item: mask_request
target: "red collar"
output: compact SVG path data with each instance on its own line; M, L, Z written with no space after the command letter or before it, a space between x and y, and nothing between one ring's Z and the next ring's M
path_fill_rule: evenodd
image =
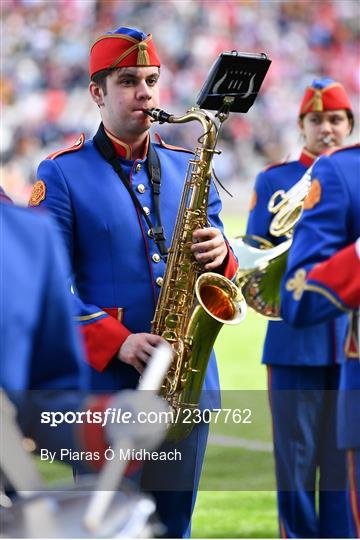
M301 153L299 160L306 168L310 167L318 156L312 153L304 147Z
M104 127L105 132L111 141L115 149L117 156L127 160L133 160L132 153L132 147L128 144L121 140L108 130ZM143 156L139 159L145 159L147 153L149 141L149 135L148 135L145 142Z

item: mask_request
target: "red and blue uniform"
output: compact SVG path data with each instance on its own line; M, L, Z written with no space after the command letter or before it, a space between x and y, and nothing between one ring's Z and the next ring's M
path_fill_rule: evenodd
M337 426L339 446L348 450L347 454L352 537L360 537L360 402L360 375L358 326L355 314L358 310L360 302L360 264L355 242L360 234L360 146L356 145L334 151L319 159L312 172L312 182L320 196L318 204L305 211L296 229L288 260L287 271L283 281L281 296L282 315L290 323L301 327L340 316L344 312L353 310L349 333L344 343L347 360L341 367L341 378L338 405L338 419Z
M273 421L274 446L278 492L279 529L281 537L319 537L334 536L347 537L348 531L344 516L346 512L346 492L323 491L320 483L319 518L315 507L316 471L319 466L323 478L332 476L335 469L340 477L346 477L345 456L336 447L334 424L324 422L324 403L327 403L327 416L330 410L335 423L336 401L328 390L335 390L339 387L340 369L339 364L344 361L342 346L346 334L347 319L343 316L340 320L316 323L306 328L294 328L283 321L269 321L263 351L262 362L267 365L269 396ZM268 204L273 194L279 190L288 191L304 174L316 157L304 148L299 160L272 165L258 175L246 233L263 237L277 245L285 238L275 238L268 232L273 215L268 209ZM334 506L344 509L335 513ZM329 429L319 429L326 425Z
M106 390L135 387L138 380L138 374L135 369L113 358L130 333L149 332L165 269L165 263L161 258L154 240L149 236L146 221L134 206L127 190L111 167L98 152L92 140L86 142L82 140L70 150L56 154L40 164L30 204L49 209L56 219L72 263L73 285L76 290L74 297L77 309L77 316L85 341L89 363L92 367L92 388ZM168 245L172 236L188 162L192 154L182 149L171 149L163 144L154 144L160 160L162 176L160 203L162 221ZM152 193L145 159L134 160L119 158L123 168L129 175L131 186L152 221L156 222ZM221 204L214 186L212 186L208 211L210 225L223 230L219 215ZM215 357L211 356L205 382L205 389L216 390L219 386ZM236 267L236 261L230 249L224 274L233 280ZM43 195L37 195L41 188Z
M127 190L111 166L98 151L93 140L84 141L82 136L76 145L67 151L54 154L40 164L30 204L48 209L55 217L72 263L73 285L76 292L73 299L77 307L77 318L85 340L88 359L91 369L91 389L108 391L137 386L138 376L137 370L114 357L129 333L149 332L165 269L165 264L153 239L149 234L145 219L135 207ZM187 168L191 154L186 150L170 147L161 142L154 145L160 161L161 171L161 190L160 201L161 219L168 245L170 244ZM133 190L152 222L156 223L152 189L146 163L148 158L132 160L130 147L117 139L115 144L122 167L128 175ZM189 492L157 494L160 516L167 526L169 536L182 536L189 525L194 493ZM195 475L194 494L199 479L207 435L207 426L203 425L190 436L187 443L189 449L184 460L177 465L183 468L183 477ZM219 405L219 383L215 357L212 353L205 378L204 389L215 391L204 395L203 405L207 407ZM219 215L221 205L216 189L212 186L210 192L208 216L211 225L223 230ZM238 264L229 248L224 274L232 280Z

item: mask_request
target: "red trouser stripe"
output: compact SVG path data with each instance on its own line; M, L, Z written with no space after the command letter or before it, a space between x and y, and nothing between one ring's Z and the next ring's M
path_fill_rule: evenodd
M280 534L281 538L285 538L284 539L288 538L284 524L282 520L280 520Z
M355 468L355 456L353 450L348 450L347 452L348 472L350 492L350 503L351 511L355 526L356 538L360 538L360 507L358 495L358 488L356 479Z

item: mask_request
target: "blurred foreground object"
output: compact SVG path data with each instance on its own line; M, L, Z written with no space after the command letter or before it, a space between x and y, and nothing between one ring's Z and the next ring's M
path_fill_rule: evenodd
M128 538L151 537L162 532L162 526L153 519L153 525L148 521L155 511L155 504L151 498L137 492L131 484L122 481L124 471L129 462L118 458L120 450L144 448L150 450L158 447L164 437L167 427L166 423L140 423L123 426L111 426L107 437L114 443L114 459L107 463L98 478L81 476L76 486L59 485L47 490L38 475L34 463L22 446L22 437L15 421L14 407L3 393L0 400L3 433L7 436L2 438L0 449L1 471L4 476L17 491L19 498L12 500L4 494L2 499L7 501L7 507L0 510L1 530L0 537L52 538L57 537L69 538L106 537ZM171 348L166 344L162 344L157 350L142 378L138 391L124 391L111 399L111 406L131 412L135 419L140 412L157 414L168 409L166 402L152 393L158 390L172 357ZM31 484L34 491L28 491Z

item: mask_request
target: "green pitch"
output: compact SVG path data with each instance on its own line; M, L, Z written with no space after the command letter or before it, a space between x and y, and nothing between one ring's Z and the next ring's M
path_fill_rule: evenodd
M201 484L193 519L192 536L207 538L249 538L278 537L276 502L276 496L274 485L272 456L271 452L254 451L241 448L228 448L209 444L207 451ZM255 400L258 393L262 402L260 406L266 410L262 419L269 429L260 429L260 433L242 432L241 438L258 439L263 440L269 445L271 441L271 428L267 405L264 401L265 393L260 391L266 389L266 368L260 364L262 348L267 321L249 310L245 321L236 327L222 329L215 346L218 361L222 390L258 390L259 392L245 392L246 400L251 395ZM224 218L226 232L229 238L244 233L244 220L236 217ZM212 425L211 430L236 436L231 430L231 426ZM221 490L221 482L225 477L227 490ZM230 395L235 398L237 392ZM257 482L260 484L257 491Z
M271 452L252 451L241 448L227 448L209 444L206 455L202 480L193 519L192 536L200 538L274 538L278 537L277 524L276 499L273 475L273 465ZM216 346L222 389L243 390L264 390L266 386L266 369L260 364L261 352L266 322L250 311L245 321L237 328L223 328L218 338ZM230 426L225 430L223 425L211 426L212 431L221 431L229 435ZM269 444L271 439L269 431L265 433L261 430L260 439ZM263 403L265 394L261 392L248 393L244 396L259 394ZM271 430L270 417L267 416L267 427ZM222 482L226 484L227 490L221 490ZM248 439L254 438L251 432ZM260 484L257 491L257 481ZM233 482L229 481L233 475ZM220 479L217 486L216 479ZM242 433L242 438L247 436ZM267 403L261 405L267 407ZM231 396L236 395L235 391ZM264 421L266 416L264 411Z

